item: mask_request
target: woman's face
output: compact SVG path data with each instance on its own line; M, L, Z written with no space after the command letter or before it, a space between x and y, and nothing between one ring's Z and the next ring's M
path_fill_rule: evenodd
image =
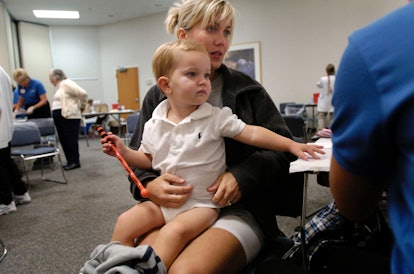
M232 36L232 26L230 20L223 20L223 21L212 23L203 28L200 23L194 26L191 30L187 31L180 29L178 33L178 37L182 39L188 39L199 43L205 46L209 54L211 65L212 73L219 68L222 63L226 53L229 48Z
M16 83L22 87L27 88L28 88L30 83L30 78L28 77L26 77Z

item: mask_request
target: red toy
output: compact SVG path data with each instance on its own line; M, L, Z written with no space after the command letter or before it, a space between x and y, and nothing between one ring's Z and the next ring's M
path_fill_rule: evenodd
M150 194L150 193L142 184L131 169L127 163L124 159L120 154L115 145L110 142L109 142L111 145L116 157L121 163L128 173L129 175L138 187L140 189L140 193L143 198L148 198ZM102 126L97 126L96 130L99 134L101 138L104 138L108 136L107 133Z

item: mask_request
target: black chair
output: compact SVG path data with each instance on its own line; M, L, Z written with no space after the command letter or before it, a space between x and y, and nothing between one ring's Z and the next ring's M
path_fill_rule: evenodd
M281 234L278 238L266 242L264 247L252 262L243 269L239 274L266 274L270 273L287 274L299 274L306 273L302 264L302 262L293 262L287 259L284 259L284 255L293 248L294 244L293 240ZM279 192L284 194L279 196L275 202L277 204L277 208L275 215L296 218L302 215L303 190L304 178L304 173L293 173L288 176L286 183L282 187Z
M301 263L293 262L283 258L294 246L294 241L281 235L272 242L266 243L264 248L259 253L257 257L241 272L238 274L266 274L270 273L291 274L299 274L306 273L305 268ZM289 175L286 185L284 183L284 189L280 189L280 193L284 193L277 199L275 199L279 209L276 215L296 218L302 215L303 193L303 186L305 181L304 173L293 173ZM307 141L305 123L302 114L298 114L292 115L282 114L285 121L293 136L295 141L303 143ZM291 103L287 103L283 107L281 103L281 110L285 110L286 105Z
M286 106L291 104L295 104L295 102L282 102L284 103L280 103L279 106L279 110L281 114L285 114L285 110Z
M288 115L289 114L286 114L282 115L287 125L293 136L295 141L303 143L307 143L306 125L302 115L298 114Z
M140 113L138 110L138 112L131 114L127 116L126 125L126 131L125 138L125 142L128 143L134 131L139 119L139 115Z

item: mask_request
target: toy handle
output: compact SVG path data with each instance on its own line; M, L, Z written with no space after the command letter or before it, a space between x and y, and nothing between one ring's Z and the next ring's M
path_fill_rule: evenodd
M128 173L129 175L140 190L140 193L143 198L148 198L150 194L149 190L147 190L136 176L125 160L119 152L115 145L109 141L107 142L111 144L112 149L115 153L116 158L120 161L122 165ZM107 132L104 129L100 124L96 129L102 139L108 136Z

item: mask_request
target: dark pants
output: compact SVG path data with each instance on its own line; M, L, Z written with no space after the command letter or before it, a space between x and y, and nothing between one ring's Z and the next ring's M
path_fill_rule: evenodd
M80 127L80 119L68 119L64 118L61 114L61 109L53 110L53 117L55 125L57 130L58 136L66 158L68 164L79 164L79 148L78 143Z
M47 103L39 108L35 109L31 115L27 115L28 119L41 118L50 118L51 116L51 112L49 102L47 102ZM35 104L26 104L25 107L26 110L31 106Z
M27 188L25 184L21 178L21 174L17 166L12 158L11 159L10 144L8 147L0 149L0 204L5 204L7 205L11 203L13 199L12 194L13 193L16 195L22 195L27 192Z

